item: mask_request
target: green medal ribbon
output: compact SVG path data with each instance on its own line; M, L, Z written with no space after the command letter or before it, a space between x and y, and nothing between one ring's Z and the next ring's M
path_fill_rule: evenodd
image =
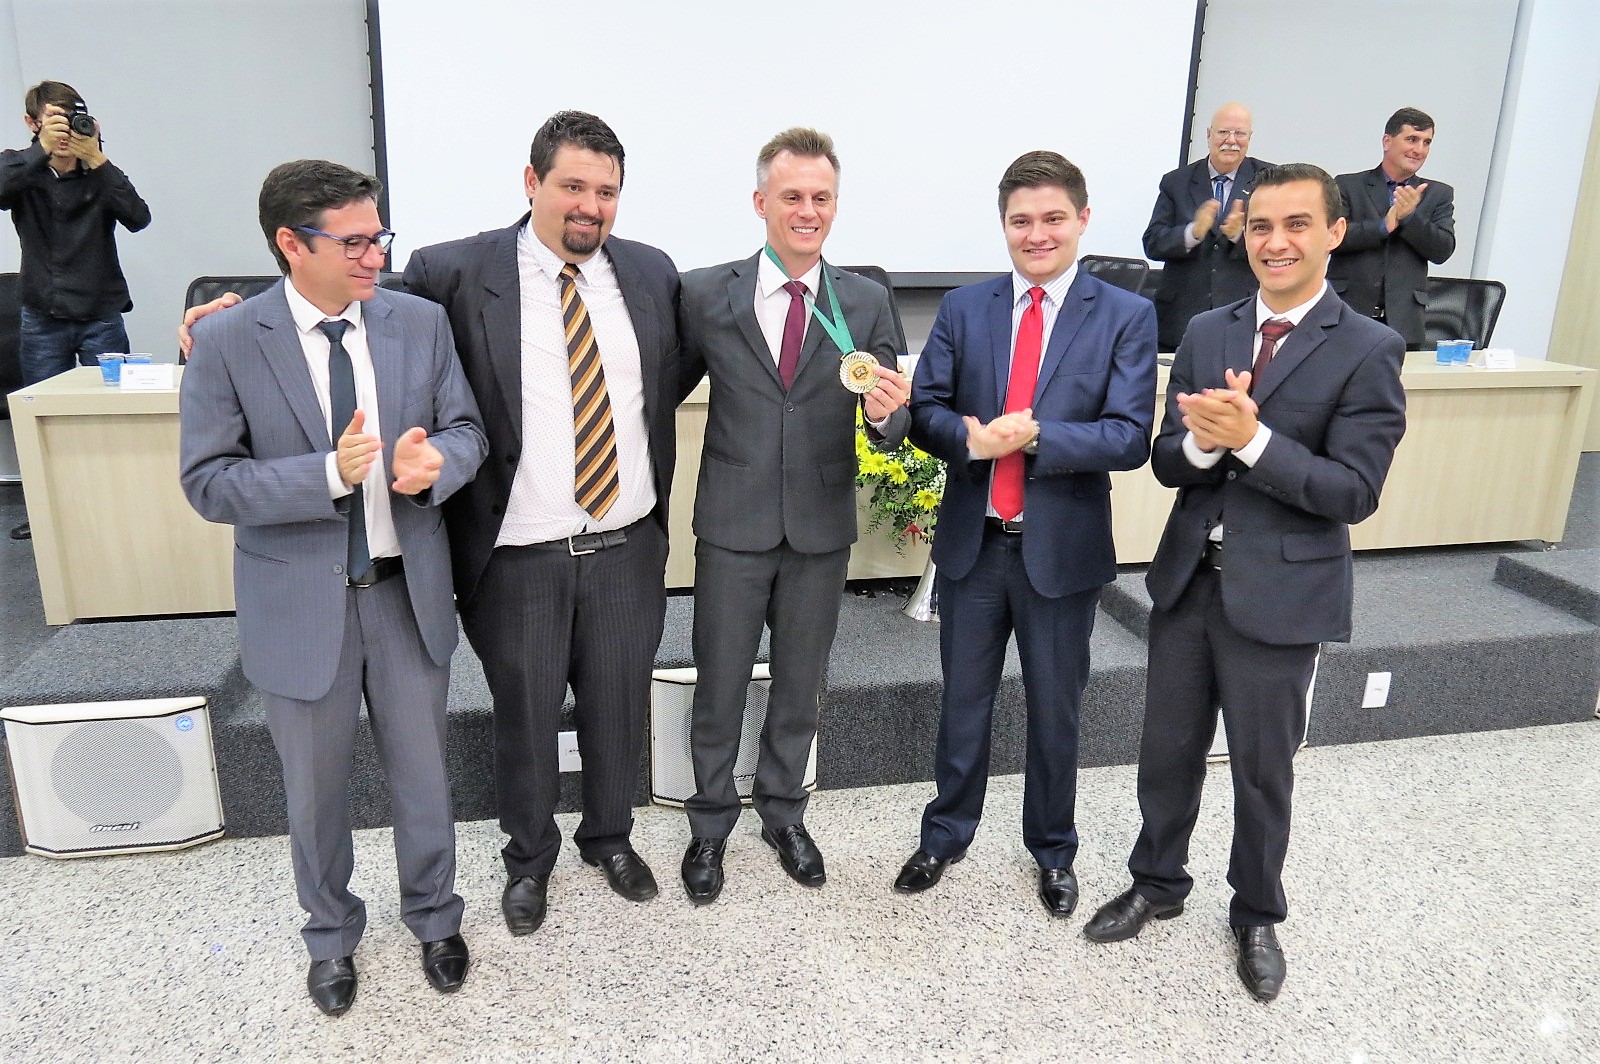
M815 317L843 356L856 350L850 331L834 294L825 263L821 273L829 305L833 308L832 316L824 314L815 298L808 293L804 299ZM789 281L795 280L789 274L771 245L764 246L764 253Z

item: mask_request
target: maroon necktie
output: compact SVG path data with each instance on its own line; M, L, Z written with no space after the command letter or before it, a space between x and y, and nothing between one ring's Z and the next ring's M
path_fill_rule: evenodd
M1293 322L1283 318L1269 318L1260 325L1261 339L1259 349L1252 369L1251 392L1273 358L1277 343L1295 327Z
M802 282L791 280L782 287L790 293L790 303L785 321L778 364L779 375L785 389L790 388L796 373L801 348L804 336L807 310L804 298L808 290Z
M1036 388L1042 345L1043 312L1041 303L1046 292L1038 286L1028 289L1031 302L1021 316L1011 366L1004 412L1010 413L1031 407ZM997 514L1004 520L1013 520L1023 509L1024 457L1019 450L997 459L991 490L991 501Z

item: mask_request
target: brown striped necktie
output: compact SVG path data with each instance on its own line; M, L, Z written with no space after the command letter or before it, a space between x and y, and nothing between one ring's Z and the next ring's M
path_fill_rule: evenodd
M619 470L614 428L601 358L590 317L576 286L579 271L576 265L566 264L560 272L560 299L568 352L574 412L575 450L575 498L578 504L596 520L603 518L620 496Z

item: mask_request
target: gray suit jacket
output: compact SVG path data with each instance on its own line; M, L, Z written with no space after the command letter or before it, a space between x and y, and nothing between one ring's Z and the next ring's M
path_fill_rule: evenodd
M1361 314L1374 318L1382 307L1386 323L1402 335L1409 350L1423 347L1425 340L1426 281L1430 262L1442 265L1455 250L1453 189L1447 184L1417 175L1406 181L1406 185L1428 184L1416 209L1390 233L1383 232L1383 220L1391 206L1386 179L1381 167L1336 177L1348 220L1347 235L1329 260L1328 279L1340 296Z
M344 573L347 545L346 507L329 498L325 462L333 445L280 282L271 290L200 322L180 393L181 484L190 503L203 518L235 526L235 595L244 673L262 691L309 701L328 693L336 674L347 596ZM441 308L422 299L380 289L362 307L376 380L386 470L398 435L414 426L422 427L446 461L434 487L416 496L390 495L411 604L428 655L437 665L447 665L457 640L448 548L438 505L473 477L487 450L477 407L455 355L448 322Z
M862 401L839 381L840 350L815 319L809 323L794 381L786 393L754 312L759 256L684 274L678 310L681 348L680 402L709 374L712 388L693 521L695 537L729 550L758 551L775 548L784 540L801 553L824 553L846 548L857 539L855 414ZM856 345L892 368L899 353L888 294L880 284L823 263ZM900 408L886 425L881 445L891 449L903 441L909 426L908 410Z

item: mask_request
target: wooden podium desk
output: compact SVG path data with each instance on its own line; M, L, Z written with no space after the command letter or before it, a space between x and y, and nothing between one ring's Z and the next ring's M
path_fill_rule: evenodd
M232 611L232 527L207 523L194 513L181 493L178 478L178 391L128 392L103 385L98 367L80 367L10 394L9 401L46 621L62 625L80 619Z
M12 394L10 402L47 622L60 625L76 619L232 611L232 535L229 526L208 524L192 512L178 485L177 392L127 392L101 385L98 368L80 368ZM1408 424L1376 514L1351 531L1356 549L1528 540L1561 541L1597 371L1524 358L1508 371L1436 366L1432 352L1407 354L1403 377L1408 399ZM705 425L708 387L704 382L677 411L678 458L673 488L667 585L687 589L693 582L692 514ZM1174 497L1145 468L1112 476L1114 530L1119 563L1141 563L1152 557ZM884 534L863 532L851 555L850 579L917 576L926 566L928 547L918 543L901 554ZM1153 400L1158 419L1168 371L1162 368Z

